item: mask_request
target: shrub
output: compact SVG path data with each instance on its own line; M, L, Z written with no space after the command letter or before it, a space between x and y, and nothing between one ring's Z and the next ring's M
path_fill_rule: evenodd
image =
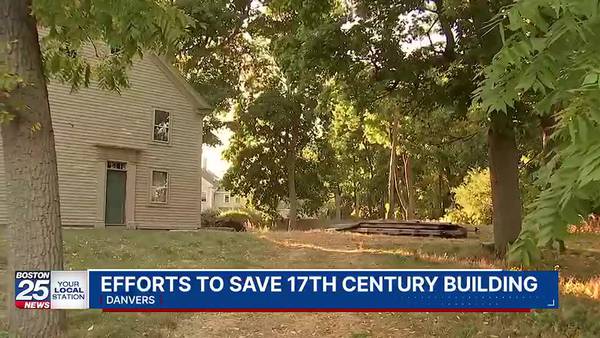
M492 220L492 204L491 195L490 176L489 169L476 169L472 170L466 175L462 184L452 189L455 200L455 206L449 209L446 214L445 219L452 222L466 224L479 225L490 224Z
M216 226L216 223L220 214L221 214L221 211L217 209L206 209L208 210L203 210L201 213L201 223L202 227L212 227Z
M244 225L244 228L266 228L270 227L271 223L271 218L267 215L259 211L251 209L235 209L222 212L218 217L218 222L222 223L227 222L231 224L235 224L236 223ZM241 230L235 229L239 231Z

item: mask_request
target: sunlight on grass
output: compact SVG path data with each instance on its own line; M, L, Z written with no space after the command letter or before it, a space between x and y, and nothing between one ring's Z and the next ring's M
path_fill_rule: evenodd
M410 250L402 248L390 249L383 249L363 248L363 242L357 243L358 248L354 249L327 247L310 243L300 243L289 239L283 240L277 240L263 235L258 237L282 247L293 249L309 249L332 253L355 254L390 255L397 255L407 257L412 257L418 261L426 261L438 263L448 263L464 265L465 268L478 268L487 269L508 268L502 260L491 260L487 258L477 258L479 257L468 258L451 255L447 253L439 254L435 254L424 252L418 249L414 250ZM572 277L560 279L559 286L561 294L568 295L596 300L600 300L600 275L586 280L580 280Z
M439 263L459 263L469 267L486 268L490 269L499 267L500 261L494 262L486 258L474 257L469 259L447 254L448 253L439 254L435 254L424 252L420 250L408 250L400 248L396 249L380 249L364 248L360 247L356 249L331 248L307 243L300 243L288 240L277 240L263 236L258 237L280 246L291 248L312 249L327 252L354 254L396 255L408 257L413 257L417 260Z
M589 298L595 300L600 301L600 275L585 281L580 281L574 278L561 278L559 284L560 290L562 294L571 295L581 297Z

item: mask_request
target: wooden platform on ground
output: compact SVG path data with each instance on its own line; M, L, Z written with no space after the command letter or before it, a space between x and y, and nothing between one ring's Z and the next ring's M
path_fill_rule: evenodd
M468 232L465 227L451 223L414 220L364 220L356 222L338 225L331 230L340 231L344 231L367 234L380 234L400 236L429 236L445 238L466 238Z

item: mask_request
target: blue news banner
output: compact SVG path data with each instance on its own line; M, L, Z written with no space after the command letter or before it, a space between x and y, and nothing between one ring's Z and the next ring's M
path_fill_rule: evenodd
M62 309L87 308L111 311L330 311L526 311L533 309L558 309L558 271L454 270L88 270L84 271L73 271L17 272L15 276L16 297L14 302L18 308Z

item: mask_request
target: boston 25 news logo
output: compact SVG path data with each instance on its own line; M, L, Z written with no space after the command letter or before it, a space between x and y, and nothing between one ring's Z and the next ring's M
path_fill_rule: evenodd
M87 271L15 271L15 307L22 309L84 309L88 308L87 275Z
M51 309L50 294L50 283L51 271L15 271L15 304L17 308L26 309Z

